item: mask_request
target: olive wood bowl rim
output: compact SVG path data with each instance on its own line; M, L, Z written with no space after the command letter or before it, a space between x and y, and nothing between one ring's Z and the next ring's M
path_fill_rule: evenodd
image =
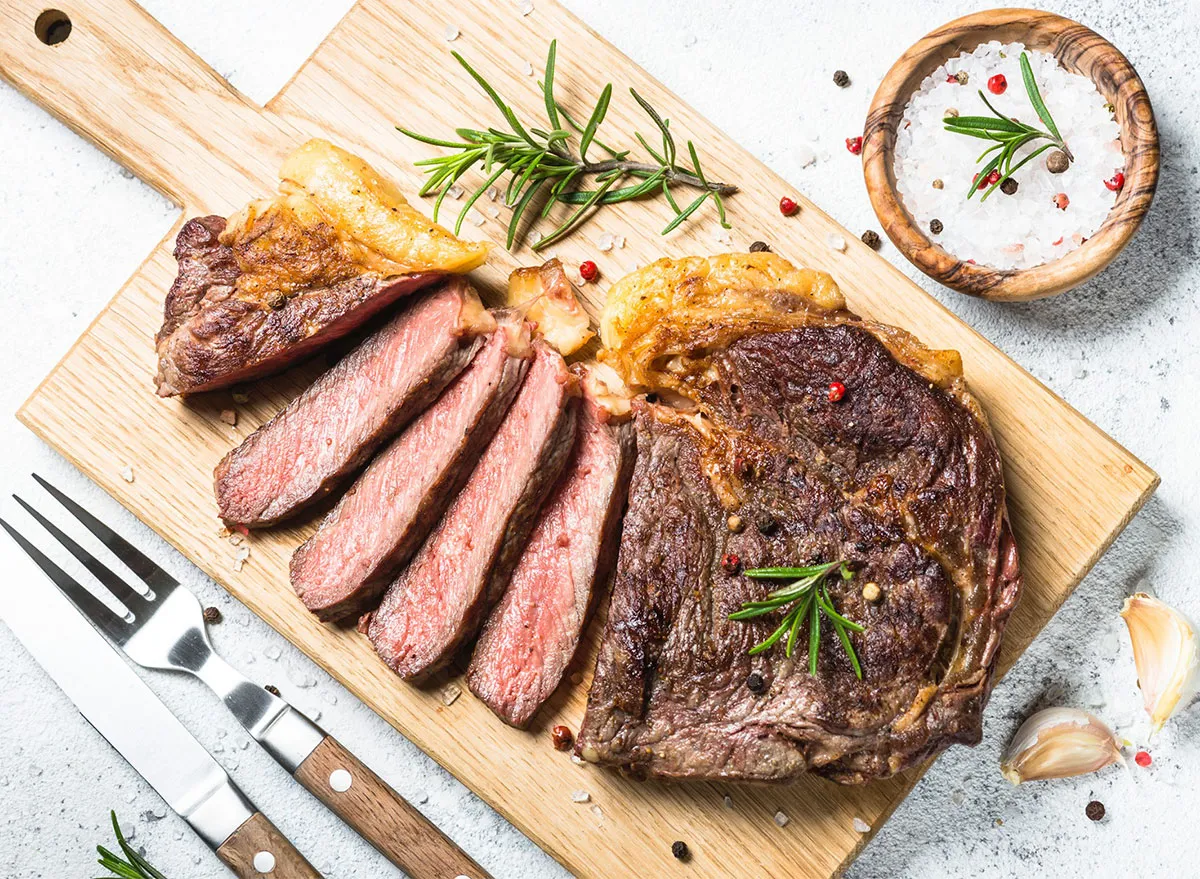
M863 166L868 195L879 221L896 247L914 266L936 281L965 294L1001 301L1019 301L1047 297L1072 289L1104 269L1133 237L1151 205L1159 173L1159 139L1149 96L1131 63L1114 45L1084 25L1056 14L1031 9L1003 8L974 13L949 22L927 34L899 57L881 82L872 101L864 133ZM924 78L952 57L1002 36L1002 42L1019 41L1030 47L1053 54L1064 68L1088 76L1116 110L1125 160L1125 183L1100 230L1075 250L1051 262L1025 269L1000 269L961 261L932 241L909 214L897 192L893 165L896 134L905 106ZM1086 73L1075 63L1081 59L1089 61Z

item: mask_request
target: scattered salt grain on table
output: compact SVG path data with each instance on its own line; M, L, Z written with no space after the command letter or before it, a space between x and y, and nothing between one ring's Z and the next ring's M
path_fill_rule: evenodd
M445 706L450 706L462 695L462 687L452 681L443 686L438 692L440 699Z
M1000 113L1046 131L1034 111L1023 83L1018 59L1025 46L992 41L946 62L925 79L905 109L895 143L895 183L906 208L923 231L937 220L942 230L931 239L957 258L999 268L1027 268L1057 259L1074 250L1099 229L1116 200L1117 192L1105 186L1124 165L1119 128L1103 97L1088 78L1064 70L1050 53L1028 51L1031 68L1046 106L1075 159L1063 173L1053 174L1047 169L1048 150L1014 172L1018 190L1010 195L998 189L982 202L983 190L967 200L968 189L975 174L984 166L977 161L984 146L979 139L945 131L942 120L952 110L963 116L992 116L977 93L981 90ZM987 81L998 73L1007 80L1007 89L1000 95L989 93ZM1041 139L1018 150L1014 165L1031 151L1050 141ZM1055 195L1065 194L1070 202L1064 211L1055 205ZM959 73L966 74L966 86L952 78Z
M484 216L475 209L473 207L468 213L467 220L475 226L481 226L485 220Z
M274 645L270 645L263 651L266 658L272 661L276 661L281 657L282 653L279 647Z
M614 246L614 236L610 233L604 233L599 236L597 243L598 249L602 252L610 252Z
M845 252L847 246L846 239L842 235L835 233L830 233L827 237L826 242L828 247L838 252Z
M723 804L725 808L731 810L735 807L731 796L725 795L723 798Z
M452 42L458 39L460 32L459 28L452 24L447 24L443 31L443 39L448 42Z
M447 195L454 200L459 200L464 194L464 189L460 186L454 183L447 192Z
M134 474L131 466L126 465L120 472L120 476L126 483L134 483Z
M871 830L871 826L857 816L854 817L852 822L854 830L859 833L866 833Z
M774 816L774 822L781 828L786 826L790 820L788 816L783 811L777 811Z
M587 803L590 799L590 795L587 791L581 790L574 790L570 796L573 803Z
M522 16L529 16L534 10L534 5L532 0L523 0L520 5L518 10Z
M525 62L523 66L523 71L526 76L534 76L534 69L533 65L529 62Z

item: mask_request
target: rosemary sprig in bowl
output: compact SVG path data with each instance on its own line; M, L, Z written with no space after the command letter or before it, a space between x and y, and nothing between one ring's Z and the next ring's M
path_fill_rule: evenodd
M97 851L100 856L98 863L110 873L102 879L168 879L131 846L125 838L120 828L115 812L111 810L110 815L114 832L120 849L126 859L123 859L103 846L97 845Z
M948 116L943 119L945 131L995 142L976 159L977 163L992 155L992 157L972 181L967 194L968 201L979 190L978 183L996 170L1001 175L987 190L980 200L985 200L1020 168L1045 151L1054 148L1061 149L1072 162L1074 158L1060 133L1040 93L1027 54L1022 52L1019 60L1024 87L1035 112L1048 130L1042 130L1001 114L988 100L981 89L977 93L994 116ZM1017 151L1041 139L1049 140L1014 164Z
M836 569L845 581L854 576L845 563L836 562L800 567L776 567L751 569L744 572L746 576L755 579L792 579L792 583L771 592L762 600L743 603L742 609L729 615L729 620L744 621L759 618L791 605L779 625L767 638L749 651L750 655L757 655L770 649L786 636L785 657L792 656L800 628L807 621L809 626L808 649L809 673L816 676L819 649L821 618L825 617L831 624L849 658L858 680L862 679L862 669L847 632L861 633L865 630L863 626L844 617L834 608L826 583L827 577Z
M501 111L509 130L456 128L457 141L431 137L397 125L399 132L423 143L452 150L450 154L416 162L429 176L419 193L423 196L437 193L434 209L435 222L444 198L471 169L480 166L486 178L465 201L455 223L455 234L478 199L506 174L510 176L504 192L504 204L512 210L507 233L507 248L512 248L527 210L537 202L539 219L545 219L558 203L574 208L562 222L532 245L535 252L566 236L598 207L661 194L676 214L663 231L664 236L679 226L709 200L715 205L721 225L729 229L723 198L737 191L735 186L706 179L694 144L688 139L686 160L682 160L668 121L631 87L630 94L655 125L662 143L656 151L639 132L634 135L652 161L634 161L629 150L614 150L596 137L606 116L614 87L607 83L586 122L580 125L553 95L557 41L550 42L543 81L540 85L550 129L526 126L490 83L457 52L451 53ZM700 190L698 195L681 208L671 189L680 186ZM593 146L607 156L597 161L587 156Z

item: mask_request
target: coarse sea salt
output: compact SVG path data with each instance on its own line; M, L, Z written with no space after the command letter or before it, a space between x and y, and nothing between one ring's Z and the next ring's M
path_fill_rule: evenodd
M967 201L968 184L982 166L976 162L986 145L978 139L945 131L942 120L951 109L962 115L992 115L977 95L982 90L998 111L1044 130L1031 105L1022 80L1019 57L1025 46L992 41L947 61L922 82L905 109L895 143L895 183L908 211L925 232L936 218L944 230L930 238L957 258L999 268L1028 268L1057 259L1074 250L1100 228L1118 196L1105 185L1124 164L1118 124L1091 79L1064 70L1050 53L1028 51L1031 68L1046 106L1075 158L1065 173L1051 174L1045 165L1049 150L1016 171L1017 193L1008 196L997 189L985 202L981 191ZM1005 93L995 96L986 89L989 77L1003 73L1008 83ZM1070 205L1063 211L1053 203L1055 194L1066 193ZM1016 162L1047 140L1019 149ZM967 85L946 79L965 72ZM935 178L944 182L943 188L934 188Z

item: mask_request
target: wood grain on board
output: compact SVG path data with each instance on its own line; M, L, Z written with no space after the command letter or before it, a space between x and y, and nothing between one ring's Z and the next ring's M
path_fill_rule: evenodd
M782 221L775 204L788 185L552 0L538 0L534 14L521 16L515 4L468 0L430 4L367 0L355 6L266 110L253 106L137 7L126 0L69 0L56 5L73 20L67 41L44 46L33 33L41 0L0 0L0 72L35 100L184 207L184 216L223 211L274 190L276 170L284 153L318 132L362 155L413 193L421 180L411 163L436 151L397 135L394 123L441 135L463 124L496 124L496 110L449 57L450 47L464 53L527 118L540 118L542 101L523 64L538 61L551 37L560 40L558 79L564 104L586 113L608 77L619 84L606 127L612 139L649 126L623 88L632 84L672 120L672 130L697 142L711 177L738 182L743 191L730 199L732 245L713 244L714 217L705 214L665 240L657 234L669 217L655 201L611 207L555 249L567 261L596 258L608 282L655 258L742 248L762 237L793 261L830 270L856 312L907 328L932 346L961 350L971 386L989 412L1005 463L1012 518L1023 557L1026 589L1007 631L1000 667L1009 667L1157 485L1156 475L803 197L799 216ZM551 747L547 730L557 722L579 727L598 631L594 623L568 682L526 733L506 727L468 693L447 705L436 688L418 689L399 681L376 657L363 635L322 625L303 608L288 586L287 561L313 523L254 534L244 568L220 533L211 492L212 468L224 453L274 413L323 367L323 360L249 387L236 428L220 422L219 411L234 404L221 392L187 403L153 395L153 337L174 271L171 231L24 406L18 417L578 876L728 876L731 863L744 875L832 876L849 863L869 837L852 829L855 816L878 829L920 773L850 789L812 777L781 788L634 783L606 770L576 765ZM502 284L512 266L538 261L527 249L511 255L498 245L488 266L473 275L484 289ZM464 225L464 235L502 242L505 211L491 219L484 201L482 226ZM685 869L669 854L672 840L686 839L694 856ZM603 232L624 234L627 246L603 254L596 243ZM607 286L603 281L583 290L594 313ZM451 47L441 37L447 20L456 22L463 34ZM844 254L825 245L830 232L847 238ZM574 805L570 791L588 790L592 802ZM783 829L771 819L779 809L792 819ZM380 766L385 777L404 767Z

